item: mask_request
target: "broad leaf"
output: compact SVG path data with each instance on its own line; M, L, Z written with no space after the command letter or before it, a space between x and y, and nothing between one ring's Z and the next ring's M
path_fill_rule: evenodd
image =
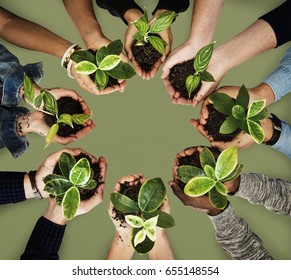
M218 181L217 180L215 187L218 192L223 195L227 195L227 191L228 192L226 187L222 182Z
M200 82L200 76L198 75L189 75L186 79L186 86L188 93L189 98L190 98L192 93L198 86Z
M47 147L52 141L54 137L57 133L59 129L59 125L57 124L53 124L50 128L46 137L46 146L44 147Z
M74 166L71 170L70 172L70 176L69 177L71 182L76 185L84 185L88 182L91 177L91 171L90 164L87 158L81 158Z
M79 207L80 201L80 194L77 188L75 187L71 187L65 194L62 202L62 206L64 215L68 220L71 220L75 215Z
M212 167L213 168L215 168L216 162L214 155L212 154L210 150L206 147L202 149L202 151L200 155L199 154L200 163L203 169L205 165L208 165Z
M110 198L110 199L112 203L116 209L123 213L132 213L140 211L138 206L133 200L122 194L114 192L115 193L111 193Z
M204 176L205 174L203 170L194 166L188 165L182 165L184 166L179 166L177 169L177 174L179 179L186 184L187 184L189 180L196 176Z
M232 111L232 108L235 104L232 98L227 95L223 93L220 93L216 92L218 93L213 93L209 95L210 100L213 102L213 105L216 110L221 113L228 116L231 115Z
M48 175L43 178L43 181L45 184L49 181L55 179L63 179L65 178L61 175L51 174Z
M213 206L219 209L224 209L227 205L227 196L223 195L220 194L216 189L217 188L214 188L210 190L209 195L210 202L211 202Z
M70 170L73 168L76 163L76 161L74 157L70 154L66 152L63 152L60 156L59 160L58 161L58 165L64 177L67 177L65 178L69 179Z
M107 44L107 49L109 53L109 54L113 54L118 55L122 52L123 48L123 44L122 44L121 40L117 39L119 40L116 40L112 42L108 45Z
M139 230L136 234L134 238L134 247L136 247L136 246L144 241L146 237L146 233L144 229L140 229L142 230Z
M142 18L139 19L133 22L134 25L137 29L139 33L143 36L145 36L147 33L149 29L149 24Z
M209 165L206 165L205 164L204 169L206 176L214 180L216 180L215 175L215 171L213 167Z
M249 102L249 94L247 88L244 86L246 85L242 85L239 90L236 100L236 104L241 106L246 110L247 110Z
M133 35L133 37L137 42L136 46L137 45L142 45L140 44L144 45L144 41L142 40L144 40L144 36L139 33L135 33L137 34Z
M137 253L138 252L140 254L145 254L149 252L153 247L155 243L152 241L146 236L144 241L141 243L135 246L134 245L134 239L136 235L140 230L141 229L133 228L132 227L131 236L131 243Z
M157 224L158 227L165 228L169 228L174 226L175 225L175 221L173 217L169 214L160 210L156 210L152 212L142 212L142 217L147 220L158 215L159 216Z
M95 80L100 87L104 89L108 83L109 78L107 73L102 70L98 69L97 68L95 75Z
M132 215L126 215L125 218L126 223L133 227L134 228L139 228L143 227L144 222L143 219L138 216Z
M68 180L64 178L56 178L47 182L44 188L44 190L51 194L55 196L58 196L63 194L74 185Z
M238 162L238 154L237 147L233 146L234 147L230 147L223 151L222 151L217 160L217 162L215 170L215 175L218 180L222 180L230 174L235 168Z
M69 114L62 114L59 116L58 123L64 123L68 125L73 128L74 127L73 125L72 116Z
M96 188L97 187L97 183L96 180L92 179L91 179L87 182L88 183L84 185L83 184L82 189L86 189L91 190ZM92 170L91 173L92 175Z
M170 27L170 26L177 15L175 12L171 11L167 11L167 12L160 14L153 23L150 27L149 32L150 33L158 33L165 30Z
M120 61L118 65L113 69L106 72L110 75L110 76L116 79L128 79L134 76L136 73L132 66L129 64L122 61Z
M248 120L247 123L249 132L252 137L256 143L261 144L263 141L265 137L265 134L261 126L257 123L251 120Z
M87 114L74 114L73 116L72 114L72 119L75 124L82 125L88 121L91 117L91 115Z
M207 68L211 58L213 51L214 47L214 43L212 43L205 46L198 51L194 59L194 67L195 71L200 72L205 71Z
M230 134L236 130L236 129L240 128L241 121L240 121L236 119L231 115L232 116L228 116L222 124L220 128L219 133L224 134Z
M26 100L30 103L33 104L35 92L35 89L33 84L29 77L24 73L24 81L23 83L25 95Z
M43 99L44 93L40 93L35 99L33 103L37 109L39 109L43 101Z
M164 54L165 46L166 45L168 44L161 38L156 36L148 36L148 39L150 43L159 53L163 55Z
M112 69L118 65L118 64L121 60L121 58L119 56L115 55L109 55L107 56L103 59L99 65L99 68L104 71L107 71Z
M245 165L241 164L238 163L236 167L233 171L233 172L223 179L223 183L224 182L230 181L235 179L242 173L244 166Z
M158 216L159 218L158 214L157 216L155 216L147 220L143 223L143 227L146 229L155 228L157 224L158 220ZM153 241L155 240L150 239Z
M206 71L202 71L204 72L200 72L200 76L202 81L211 82L215 82L215 80L211 73L210 73Z
M215 186L216 181L210 178L206 177L196 177L192 179L186 184L186 185L184 189L184 193L189 196L194 197L201 196L205 194Z
M89 75L93 73L97 70L97 66L95 64L88 61L82 61L78 63L75 66L75 68L77 72L78 73L86 75Z
M85 50L78 50L73 53L70 58L75 62L78 63L82 61L86 61L90 62L94 64L96 64L96 59L94 55L90 52Z
M253 101L247 113L247 117L250 118L254 117L256 115L261 112L264 108L266 104L266 100L255 100L257 101Z
M154 242L156 239L156 227L153 227L149 228L145 228L145 231L147 236L150 240Z
M140 189L138 197L138 205L141 210L141 211L150 212L157 210L162 204L163 203L166 196L166 189L163 182L160 178L156 178L154 179L150 179L143 183Z
M106 46L104 46L100 48L96 53L96 57L97 65L100 65L101 61L107 56L109 55L109 52Z
M50 113L56 116L58 115L58 107L57 102L54 96L49 92L43 89L41 91L43 94L44 109Z
M245 109L241 106L239 105L234 105L232 108L232 114L234 117L235 118L239 120L244 120L246 117Z
M268 114L268 111L265 107L263 110L256 115L250 118L248 118L256 122L262 120L266 118Z

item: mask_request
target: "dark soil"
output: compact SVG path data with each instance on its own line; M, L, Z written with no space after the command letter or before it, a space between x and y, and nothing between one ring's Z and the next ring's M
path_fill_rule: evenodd
M91 159L88 155L81 153L81 154L75 157L76 161L80 160L82 158L87 158L90 163L90 167L91 167L94 173L93 179L95 179L97 183L97 187L94 189L89 190L87 189L78 188L80 193L80 199L82 200L86 200L90 198L94 194L96 190L103 180L104 178L101 177L100 172L99 162L93 163L91 163ZM60 169L58 165L56 165L53 171L54 174L60 175L62 174Z
M200 89L201 87L201 81L200 83L196 89L192 92L190 98L186 87L186 80L188 76L193 74L194 73L193 62L194 64L194 59L192 59L178 64L172 67L170 71L169 78L170 81L172 85L176 92L179 92L181 97L183 97L187 99L193 99L194 97Z
M75 114L80 114L84 113L81 104L77 101L73 99L70 97L63 97L58 100L57 99L58 109L59 115L60 115L64 113L72 115ZM76 134L79 131L85 127L82 125L73 124L74 128L68 125L63 123L59 123L59 129L57 133L57 135L64 137L68 137L68 136ZM48 114L44 114L44 119L47 125L50 127L57 121L56 117Z
M229 134L223 134L219 133L219 130L223 122L225 121L226 117L225 115L217 111L212 104L208 104L207 107L209 114L208 119L207 117L207 122L204 127L210 137L211 136L216 141L229 142L233 140L237 134L241 132L241 129L236 129L233 133Z
M133 56L142 70L148 73L149 72L151 71L152 67L162 56L150 43L145 43L145 45L141 46L136 46L136 41L134 41L131 48L132 50Z
M119 192L120 193L128 197L134 201L137 202L138 200L138 194L141 187L141 183L136 186L129 186L129 185L126 181L125 183L121 185L121 188ZM116 215L112 218L115 220L117 220L121 222L121 226L125 221L125 217L127 214L128 213L123 213L118 210L114 207L113 208L113 214L115 214ZM138 211L135 215L139 215ZM132 212L131 214L133 214Z

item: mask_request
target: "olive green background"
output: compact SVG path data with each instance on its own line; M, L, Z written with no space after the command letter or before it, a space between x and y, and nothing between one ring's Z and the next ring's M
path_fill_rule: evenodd
M104 259L114 234L114 228L107 212L110 194L117 180L126 174L143 172L146 178L161 177L166 184L171 178L171 170L176 153L187 147L194 145L208 145L208 143L189 123L190 118L198 117L200 107L195 109L189 106L173 105L160 77L161 71L151 81L144 81L137 75L128 82L124 94L114 93L104 96L94 96L79 88L75 81L67 77L66 71L60 67L60 59L52 56L19 48L1 40L19 59L22 64L43 61L45 75L40 85L44 87L58 86L77 90L82 95L93 111L96 128L82 139L67 147L80 147L97 156L103 155L107 158L108 166L104 202L87 214L74 219L68 224L60 252L60 259ZM171 212L176 221L176 227L166 230L176 259L229 259L228 255L222 250L216 241L213 227L206 214L186 207L176 198L168 186L168 194L171 205ZM1 234L0 245L0 259L18 259L24 249L36 221L46 209L47 201L31 200L13 205L2 205L0 213ZM255 206L240 198L231 197L230 200L238 214L247 221L251 229L261 237L265 246L275 259L291 259L291 226L289 218L276 215L259 206ZM61 1L47 1L27 0L21 1L1 0L3 7L25 18L40 24L61 36L75 43L83 44ZM262 15L285 1L258 0L254 1L227 0L224 5L214 38L218 46L245 28ZM276 49L271 50L231 70L219 85L244 85L251 87L256 85L277 66L290 42ZM290 169L290 160L285 156L264 145L254 145L250 148L239 153L240 162L245 164L245 172L255 172L291 180ZM63 147L54 143L44 150L45 142L39 135L28 135L30 146L27 152L18 159L13 159L7 150L0 150L0 170L27 171L37 168L48 155ZM94 4L96 14L106 36L113 40L122 39L126 27L120 19L112 16L106 11L99 8ZM187 40L191 20L193 0L188 11L180 14L172 28L173 36L173 49ZM268 108L281 118L291 123L290 109L291 99L290 94ZM152 11L158 1L136 1L143 7L145 2L148 11ZM134 259L147 259L147 256L134 255Z

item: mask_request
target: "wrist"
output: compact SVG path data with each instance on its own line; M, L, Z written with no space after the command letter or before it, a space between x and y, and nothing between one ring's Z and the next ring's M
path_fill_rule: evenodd
M272 146L277 143L278 139L280 138L281 132L281 126L282 126L281 122L277 117L277 116L271 113L271 115L272 117L261 121L261 124L263 129L265 133L265 137L263 143L267 145L271 145Z
M68 220L65 218L62 212L61 206L56 205L56 203L52 206L50 202L49 205L47 209L43 215L43 217L44 217L54 223L60 225L66 225Z
M140 10L136 9L131 9L127 10L124 14L124 18L127 22L129 24L133 22L138 19L144 15Z

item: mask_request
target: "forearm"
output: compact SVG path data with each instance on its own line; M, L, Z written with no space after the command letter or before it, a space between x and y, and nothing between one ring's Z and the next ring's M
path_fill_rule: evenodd
M216 238L218 242L227 253L229 253L232 259L243 260L265 260L272 259L272 257L266 250L263 246L262 242L258 236L250 230L245 220L236 215L231 205L230 205L222 212L216 216L209 216L214 226L216 234Z
M158 234L157 233L157 238L155 242L154 246L150 252L149 253L149 259L154 260L173 260L174 258L172 250L168 239L164 230L162 230L162 232Z
M72 43L60 37L54 33L43 27L30 21L24 19L0 7L0 37L5 40L20 47L53 55L61 58L65 52Z

